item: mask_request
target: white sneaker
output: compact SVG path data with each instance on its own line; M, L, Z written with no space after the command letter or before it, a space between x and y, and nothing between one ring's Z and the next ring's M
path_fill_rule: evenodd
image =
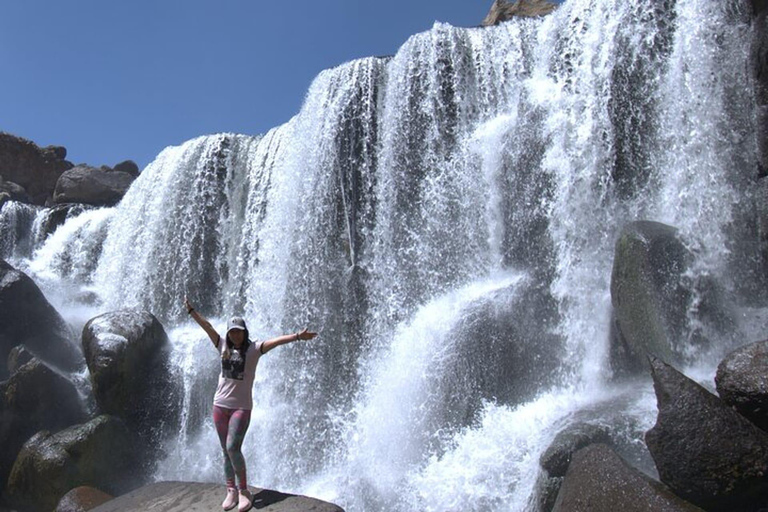
M252 505L253 498L250 492L246 489L240 490L239 495L239 501L238 512L245 512L251 509Z
M222 504L222 508L226 511L233 509L238 503L238 494L237 489L227 487L227 495L225 499Z

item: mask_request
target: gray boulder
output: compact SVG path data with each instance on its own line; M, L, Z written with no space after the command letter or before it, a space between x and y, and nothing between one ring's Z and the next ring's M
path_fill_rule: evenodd
M709 511L756 511L768 503L768 435L701 386L662 361L652 358L651 365L659 412L655 426L646 433L646 443L659 471L660 479L679 496Z
M191 510L221 510L221 502L225 494L225 486L207 483L175 482L157 482L143 487L110 501L96 508L91 512L144 512L150 510L161 510L165 512L187 512ZM304 496L283 493L272 490L249 487L254 497L253 508L257 510L263 509L272 512L345 512L341 508L333 504Z
M25 203L30 203L31 199L24 188L14 182L6 181L0 175L0 194L6 195L8 200L12 200Z
M553 510L560 512L703 512L699 508L679 498L662 484L651 479L630 466L606 445L594 444L577 452L568 470Z
M64 203L48 208L45 212L40 224L40 233L43 240L55 232L57 228L64 224L67 220L76 216L88 210L94 208L89 205L78 203Z
M628 224L623 230L616 243L611 285L613 312L611 363L616 374L636 373L647 367L645 355L650 354L678 364L685 363L687 343L706 345L708 336L701 326L719 333L728 331L733 325L729 310L725 307L718 287L713 281L702 278L699 282L693 282L684 275L693 261L693 255L679 239L675 228L657 222L639 221ZM696 328L691 325L689 315L695 295L700 299Z
M768 341L763 341L739 348L725 357L718 367L715 381L718 393L723 401L734 408L741 414L763 430L768 432Z
M131 429L136 431L148 453L154 453L161 448L163 438L177 429L180 413L181 395L180 380L168 362L170 348L168 337L161 323L150 312L128 309L104 314L90 320L83 328L83 347L96 402L101 412L122 418Z
M6 133L0 132L0 175L5 181L9 181L19 185L28 193L33 203L39 205L44 205L51 196L58 180L63 172L73 167L72 163L66 160L66 149L58 146L52 146L41 148L31 141Z
M69 327L60 315L46 299L35 283L24 273L15 269L4 260L0 260L0 358L6 362L12 348L23 343L28 350L47 363L66 371L72 371L82 368L83 359L76 345L70 341L72 335ZM0 380L8 376L5 365L0 365Z
M5 482L15 458L23 445L32 435L43 429L56 431L85 420L86 416L77 390L73 384L37 359L33 359L14 372L10 379L0 384L0 444L3 448L0 452L0 481Z
M55 434L43 430L26 442L12 469L7 486L7 491L10 501L20 508L34 512L47 512L53 510L64 495L74 488L81 486L89 486L103 489L112 494L119 494L138 487L142 482L136 478L137 455L135 438L125 424L118 418L102 415L87 423L70 427Z
M100 207L107 206L113 206L119 202L136 177L127 172L111 170L107 168L95 168L84 165L80 165L63 173L57 182L52 200L57 204L68 203L82 203Z

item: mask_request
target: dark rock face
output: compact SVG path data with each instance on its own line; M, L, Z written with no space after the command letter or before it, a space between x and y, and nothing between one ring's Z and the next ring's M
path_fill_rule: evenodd
M565 475L574 453L583 448L592 444L610 442L609 432L606 427L584 423L579 423L568 427L559 433L548 448L540 458L540 465L547 471L550 476L560 477Z
M68 219L76 216L91 208L90 206L78 203L64 203L47 209L45 216L41 223L40 227L41 235L43 239L49 236Z
M702 387L662 361L654 358L650 361L659 411L656 424L646 435L646 443L657 466L661 480L679 496L709 511L757 511L768 502L768 434L762 431Z
M53 200L56 204L69 203L82 203L97 206L113 206L120 201L136 177L130 173L100 168L96 168L80 165L63 173L56 184Z
M706 343L706 335L699 329L695 330L689 325L688 310L692 303L695 287L702 300L699 306L699 321L702 325L722 331L731 327L730 313L720 305L722 301L716 283L706 282L693 283L683 276L694 257L679 240L675 228L657 222L639 221L626 226L617 240L611 286L613 313L611 360L613 368L618 374L638 372L646 366L646 353L680 364L685 361L683 341L689 340L701 344Z
M631 467L606 445L594 444L577 452L568 470L553 510L559 512L687 512L702 511L697 507L684 501L675 495L662 484L647 477Z
M119 497L94 509L93 512L144 512L150 510L161 510L165 512L185 512L193 510L221 510L221 503L225 494L224 485L182 482L158 482L146 486ZM263 509L272 512L345 512L341 508L333 504L304 496L288 494L272 490L250 487L253 497L253 509L258 510Z
M766 379L768 375L768 341L762 341L737 349L726 357L719 365L715 379L717 390L722 400L733 407L741 414L763 430L768 432L768 383Z
M122 418L131 429L137 432L144 447L151 453L160 447L163 436L169 435L177 428L180 411L181 393L179 381L167 363L169 343L165 330L158 320L149 312L136 310L122 310L105 314L90 320L83 329L83 347L92 382L95 399L101 412Z
M25 189L34 204L44 205L51 196L57 181L63 172L73 167L72 163L65 160L66 148L52 146L41 148L32 142L10 134L0 132L0 175L6 180L17 184Z
M86 512L111 500L113 496L88 486L83 486L73 489L63 496L56 508L53 512Z
M86 417L77 391L72 383L52 370L38 359L34 359L19 368L0 388L0 444L3 448L0 452L0 481L5 482L16 456L23 445L33 434L43 429L58 430L83 421Z
M6 361L12 348L22 343L26 345L27 349L44 361L65 371L74 371L82 366L83 360L76 345L70 342L71 333L68 325L46 299L40 290L30 278L4 261L0 259L0 358ZM0 369L0 379L8 377L4 364Z
M117 418L103 415L87 423L70 427L55 434L44 431L39 432L25 444L14 465L8 480L7 490L10 500L21 508L40 512L53 510L65 494L76 487L85 485L103 489L115 495L137 487L142 483L135 478L137 463L136 441L126 425Z
M768 269L768 177L764 177L758 181L756 192L756 198L759 245L759 250L764 269ZM766 140L768 140L768 133L766 133Z
M2 176L0 176L0 193L8 197L6 199L27 203L31 202L31 199L24 188L13 182L4 180Z

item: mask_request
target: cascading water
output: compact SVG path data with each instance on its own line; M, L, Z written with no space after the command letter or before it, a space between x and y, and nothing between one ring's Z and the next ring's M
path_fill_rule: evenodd
M62 287L81 284L94 292L101 310L135 305L150 310L172 328L173 364L182 369L185 392L179 436L158 468L156 478L220 481L219 446L208 415L218 364L203 332L184 319L181 298L186 294L220 328L228 315L243 311L255 336L261 339L308 325L322 333L317 342L284 346L261 361L255 387L255 409L245 448L251 483L332 499L349 510L534 510L538 458L561 427L586 410L591 421L608 424L643 467L642 435L656 416L650 383L628 391L611 386L608 359L611 267L616 236L625 223L646 218L675 225L699 256L689 278L709 276L730 284L740 250L738 220L749 217L748 185L757 167L750 77L745 76L749 30L746 2L701 0L569 0L546 19L518 19L493 28L460 29L441 24L408 40L394 57L357 60L317 76L297 117L260 138L226 134L202 137L164 151L141 174L117 208L83 213L59 228L28 264L34 274ZM695 372L711 378L712 359L699 358ZM719 351L731 341L715 338Z

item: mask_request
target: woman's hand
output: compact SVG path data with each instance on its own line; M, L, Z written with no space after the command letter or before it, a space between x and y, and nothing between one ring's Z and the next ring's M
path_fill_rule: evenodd
M303 331L296 333L296 340L310 340L316 337L318 333L314 332L310 332L306 327Z

